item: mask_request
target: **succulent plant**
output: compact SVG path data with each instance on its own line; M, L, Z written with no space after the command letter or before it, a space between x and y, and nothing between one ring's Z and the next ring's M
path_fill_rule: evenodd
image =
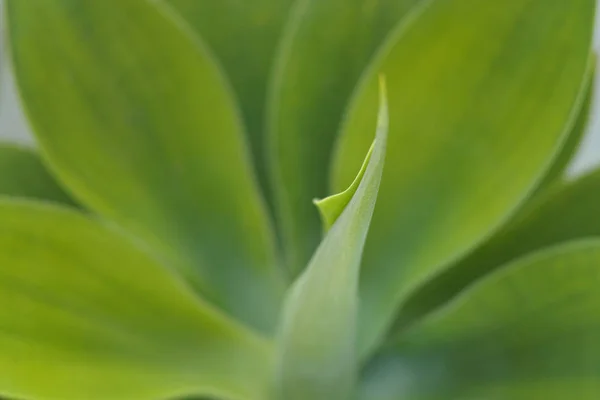
M0 150L0 393L10 399L108 400L202 398L225 400L529 400L598 399L600 388L600 170L569 180L565 172L587 126L595 63L591 44L596 0L252 0L4 0L8 49L20 96L39 151L4 145Z

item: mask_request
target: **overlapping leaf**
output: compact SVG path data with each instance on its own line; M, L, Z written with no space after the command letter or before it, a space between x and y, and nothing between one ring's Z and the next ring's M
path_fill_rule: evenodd
M75 212L38 203L4 201L0 202L0 360L0 394L12 398L82 400L171 398L188 394L203 394L243 400L263 400L271 363L271 354L268 345L199 300L172 271L158 264L145 253L133 247L126 238Z
M600 170L596 170L576 180L556 186L527 206L516 219L459 263L428 284L407 302L398 319L396 329L400 329L418 318L442 305L471 283L497 268L519 257L564 242L585 238L600 237Z
M334 165L333 186L337 190L349 184L371 139L364 131L375 119L375 93L372 82L380 70L387 75L390 95L390 114L394 116L390 129L389 152L393 155L388 161L382 182L380 198L365 251L363 272L361 278L361 306L362 349L368 349L390 324L398 306L414 288L470 249L505 221L534 188L562 144L584 97L584 79L589 64L595 0L511 0L492 4L475 0L449 0L425 3L420 13L398 31L372 67L353 103Z
M420 0L387 0L366 2L362 0L302 0L297 2L283 38L274 71L273 84L269 107L269 148L271 159L270 167L274 178L278 221L280 225L284 250L292 274L298 274L305 266L321 238L321 229L318 215L310 202L315 197L323 197L330 193L327 188L327 173L331 152L347 102L361 75L393 26L399 23ZM372 139L372 132L367 128L368 136ZM360 155L361 161L368 147ZM352 172L353 178L358 166Z
M566 179L567 170L579 152L582 141L588 131L590 118L592 114L592 105L594 94L594 89L596 82L597 54L594 53L589 68L589 82L585 94L585 99L581 107L577 118L572 128L559 153L553 162L552 167L547 171L546 175L538 187L538 193L546 189L546 188Z
M523 400L537 399L558 400L571 399L592 400L600 397L600 346L598 340L600 333L600 290L600 241L594 240L573 243L528 257L487 278L445 308L398 337L393 347L388 349L368 369L360 400L461 400L500 399Z
M14 197L30 198L62 203L68 205L75 205L74 201L64 191L49 173L37 155L33 150L11 144L0 144L0 195Z
M293 0L214 1L182 0L163 0L181 15L198 35L210 46L231 81L232 86L239 99L241 109L246 123L249 140L254 155L256 168L263 187L268 188L268 176L264 151L264 123L267 81L272 68L276 46L280 39Z
M136 234L171 265L175 265L191 284L215 304L259 329L268 330L273 327L282 285L275 263L273 239L249 161L249 150L244 146L243 129L232 98L217 67L199 41L189 36L160 4L144 0L81 1L77 0L9 0L7 9L13 60L19 88L36 134L47 158L61 179L87 206Z
M323 199L316 199L312 201L317 207L320 214L324 232L329 231L335 222L341 215L351 201L361 183L370 161L374 148L374 143L369 150L361 168L351 185L344 191L334 195L332 195Z
M306 269L289 290L284 307L278 341L278 362L276 375L277 400L346 400L352 396L355 382L357 365L356 344L358 301L358 284L362 252L376 201L385 158L388 124L388 112L384 86L382 86L382 98L375 142L365 161L368 165L358 173L358 185L351 185L346 194L351 198L337 219L330 215L331 228L319 246ZM320 205L337 202L335 196L322 201Z

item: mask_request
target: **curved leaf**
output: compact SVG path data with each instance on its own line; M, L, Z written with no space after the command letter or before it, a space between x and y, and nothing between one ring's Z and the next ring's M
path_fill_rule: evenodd
M310 203L311 199L328 195L327 174L331 152L347 102L361 75L393 26L400 22L420 0L299 0L293 9L290 23L286 28L275 66L269 102L268 141L271 171L273 176L278 221L289 268L294 275L303 269L323 236L318 215ZM372 142L372 124L366 127ZM348 182L333 192L336 193L349 186ZM360 155L361 162L369 146ZM353 179L358 166L352 172Z
M460 262L427 284L408 300L403 308L396 323L396 331L445 303L468 285L499 267L528 253L575 239L594 237L600 237L600 168L574 181L554 187L526 207L517 218Z
M376 73L380 71L387 76L390 101L389 161L382 182L380 198L365 251L361 283L361 349L366 352L390 326L398 307L415 288L472 248L506 220L536 186L563 142L583 99L581 87L589 64L595 0L510 0L492 4L475 0L430 1L410 22L398 30L365 79L352 105L334 166L333 185L337 190L348 184L371 140L364 130L373 123L376 111L373 106L376 94L373 88Z
M373 152L367 155L368 166L358 174L362 177L351 199L316 251L308 266L290 289L284 304L281 326L278 339L278 357L276 389L277 400L347 400L352 396L356 377L357 358L355 353L358 303L358 287L361 256L376 201L385 159L388 124L388 110L384 84L382 80L381 89L380 110Z
M55 180L48 172L36 153L32 150L28 148L6 143L0 143L0 195L12 197L19 197L36 199L62 203L66 205L76 206L75 202L63 190Z
M131 246L126 238L111 231L101 224L74 212L37 203L2 201L0 205L0 368L0 394L13 398L58 399L127 399L169 398L191 393L236 399L262 400L271 363L271 352L267 344L227 319L195 296L171 271L158 264L145 253Z
M571 399L592 400L600 397L600 315L597 311L600 307L600 240L576 242L528 257L487 278L442 310L398 337L393 348L388 349L369 369L362 392L361 400L461 400L500 399L523 400L537 399L558 400Z
M332 195L323 199L313 200L319 211L325 232L329 231L337 219L338 219L350 202L358 189L369 164L374 147L374 143L369 150L361 168L351 185L344 191L334 195Z
M591 108L594 95L594 88L596 81L597 54L594 52L589 68L589 81L585 90L585 99L579 111L577 119L563 145L559 153L553 162L552 166L547 172L544 178L538 187L538 192L544 190L550 186L559 182L567 178L566 173L569 166L577 155L583 140L587 131L589 121L592 115Z
M168 17L167 9L147 0L111 0L82 2L78 0L9 0L7 9L15 72L24 104L46 157L61 179L89 207L139 236L180 271L205 297L242 320L265 331L273 326L282 290L281 278L275 264L273 239L251 170L243 140L243 131L231 97L216 66L201 46Z
M183 0L164 0L175 9L206 42L218 58L228 76L239 99L241 109L246 123L249 140L254 155L258 176L264 188L268 187L268 176L264 151L264 121L267 81L272 68L272 62L275 55L276 46L279 40L293 0L213 1Z

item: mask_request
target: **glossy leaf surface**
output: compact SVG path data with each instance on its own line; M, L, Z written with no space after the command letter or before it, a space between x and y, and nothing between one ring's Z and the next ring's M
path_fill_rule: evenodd
M368 154L365 162L369 165L359 171L359 187L348 189L354 192L352 198L320 244L309 264L288 292L284 305L278 341L278 352L279 362L277 366L276 380L277 400L346 400L352 397L357 371L356 342L358 302L358 286L362 251L375 205L385 158L388 124L388 113L384 87L382 82L382 96L376 136L372 152Z
M365 250L361 287L362 352L368 350L391 324L398 307L414 289L471 249L508 219L540 181L571 128L584 97L584 80L589 63L595 0L510 0L492 4L475 0L446 0L426 3L410 22L398 30L367 76L351 108L334 166L333 185L336 190L347 187L372 139L366 134L376 115L374 81L379 70L387 76L391 116L389 148L390 157L382 181L380 197Z
M145 253L129 244L127 238L76 212L39 203L2 201L0 207L0 392L10 398L82 400L171 398L186 394L205 394L245 400L264 400L263 392L270 370L271 354L268 345L198 299L172 271L158 264Z
M350 96L360 77L392 28L399 23L420 0L301 0L296 3L280 47L274 71L269 108L269 146L279 222L288 265L293 274L298 274L305 266L323 236L318 214L310 202L313 198L328 196L327 179L331 153ZM371 127L375 122L367 128L370 145L373 136ZM339 192L351 183L347 182L332 192ZM361 162L369 146L360 155ZM358 169L356 164L352 172L352 178Z
M158 3L145 0L80 1L76 0L8 0L9 28L17 82L37 137L47 158L65 184L89 207L140 237L171 265L175 265L187 280L208 299L249 324L265 331L273 326L282 285L275 265L273 239L254 179L241 123L232 98L217 67L206 51L171 18L167 9Z
M600 334L600 290L600 241L580 241L525 258L480 282L442 310L398 337L394 347L376 361L369 369L360 400L490 400L571 399L592 400L600 397L600 346L597 339Z
M0 144L0 195L14 197L30 198L35 199L61 203L67 205L75 205L74 201L64 191L49 173L37 154L33 150L8 143Z
M400 329L421 316L444 304L468 285L506 263L530 253L564 242L585 238L600 237L600 170L596 170L571 182L563 183L554 187L526 207L519 216L484 244L454 266L425 286L407 302L398 319L396 329Z

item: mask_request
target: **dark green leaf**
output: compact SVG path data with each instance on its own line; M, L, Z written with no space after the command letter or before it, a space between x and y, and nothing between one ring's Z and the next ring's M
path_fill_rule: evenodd
M523 259L485 279L446 307L398 337L393 347L386 350L368 369L360 400L530 400L534 399L555 400L575 399L582 400L594 400L600 397L600 296L600 240L577 242L555 248Z
M493 3L476 0L429 1L407 24L397 31L368 74L353 103L334 166L334 190L345 187L351 182L372 139L365 133L376 117L374 81L379 70L389 78L390 110L389 161L382 181L380 198L365 251L361 282L361 351L368 350L391 325L400 304L419 286L470 250L505 222L524 201L540 181L565 138L573 116L582 102L584 81L589 67L595 0L509 0Z
M19 197L37 199L61 203L68 205L75 206L75 202L63 190L55 180L48 172L46 168L40 160L36 152L28 148L6 143L0 145L0 195L12 197Z
M208 299L242 320L265 331L273 327L283 286L274 255L274 243L265 208L252 175L242 127L232 98L217 67L206 51L171 18L167 9L148 0L113 0L93 1L67 0L8 0L8 18L14 65L19 88L41 147L59 177L89 207L143 239L156 253L178 268L181 274Z
M267 85L268 78L271 71L277 43L278 43L293 0L262 0L242 1L220 0L163 0L178 12L215 54L230 79L232 86L238 97L247 128L247 132L254 157L259 179L268 193L268 177L264 146L265 140L265 126L264 122Z

